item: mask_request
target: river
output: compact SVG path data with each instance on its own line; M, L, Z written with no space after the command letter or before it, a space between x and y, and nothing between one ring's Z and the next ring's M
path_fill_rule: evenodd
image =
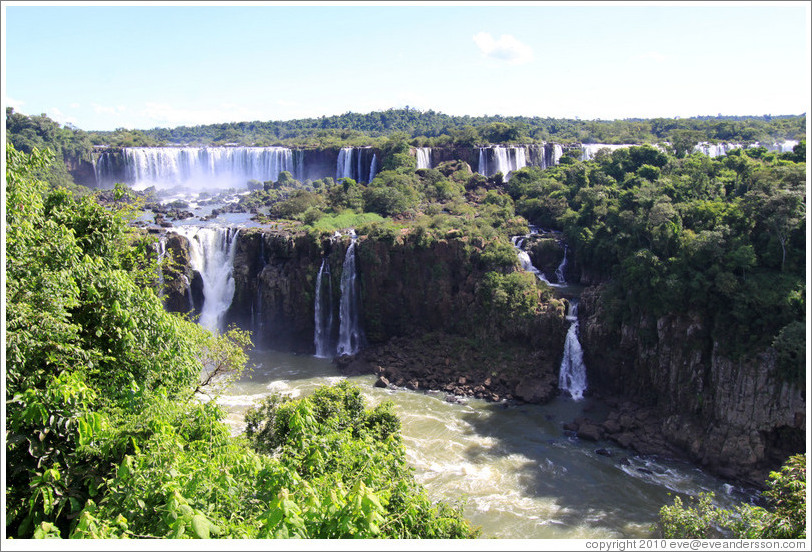
M612 443L583 441L561 428L563 423L585 414L596 419L605 409L589 398L578 401L561 397L546 405L509 405L466 398L463 404L446 402L444 393L373 388L374 375L346 377L360 387L370 406L390 398L401 420L404 443L417 480L424 485L432 498L451 502L463 500L465 517L474 525L481 527L483 538L529 539L546 538L646 538L661 506L673 503L673 495L696 496L699 492L714 491L724 507L748 499L750 495L715 478L687 463L636 456ZM250 405L273 392L299 397L313 391L316 387L345 379L328 359L269 351L251 351L249 365L254 366L219 399L229 412L227 420L235 432L243 431L243 414ZM611 457L595 453L600 448L610 451Z

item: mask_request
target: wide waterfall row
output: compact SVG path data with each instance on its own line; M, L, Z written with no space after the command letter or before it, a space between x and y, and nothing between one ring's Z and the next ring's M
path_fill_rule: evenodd
M173 230L189 239L190 267L199 274L203 283L203 294L204 300L198 323L211 331L222 331L225 313L231 305L235 291L235 284L232 273L237 238L239 234L239 229L218 227L178 227Z
M492 176L499 172L503 174L505 180L508 180L511 173L527 166L526 151L526 146L491 146L487 147L479 148L479 162L477 172L488 177Z
M692 151L702 153L710 157L715 157L722 156L735 149L764 146L769 151L775 151L779 153L792 152L794 147L799 143L795 140L786 140L779 142L761 144L757 142L750 146L739 143L722 143L714 144L703 142L696 145Z
M586 368L583 359L583 352L578 337L578 305L577 300L573 299L570 304L567 318L571 323L566 337L563 356L559 373L559 390L568 392L573 399L577 400L582 399L587 386Z
M350 178L358 182L368 183L373 180L378 171L378 163L377 156L371 148L366 147L362 148L350 147L345 147L340 150L336 166L336 180L343 178Z
M297 179L303 172L303 157L300 151L295 152L286 147L140 147L123 149L123 162L124 180L138 188L155 186L159 189L189 185L198 188L215 188L244 187L249 180L276 181L282 171L288 171ZM110 178L118 174L112 153L103 153L96 162L97 185L103 186L111 184Z

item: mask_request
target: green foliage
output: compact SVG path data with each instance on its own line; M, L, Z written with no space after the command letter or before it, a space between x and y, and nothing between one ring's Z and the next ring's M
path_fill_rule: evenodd
M349 537L464 538L476 536L456 508L432 503L411 478L400 441L400 423L390 402L367 409L358 389L345 384L322 389L304 401L266 405L261 415L249 413L247 438L231 436L216 401L201 402L205 395L213 397L242 371L249 335L233 329L216 337L182 317L165 312L151 287L156 267L150 263L152 247L147 238L128 229L123 212L109 212L86 198L78 200L63 190L50 191L32 176L49 161L35 150L29 157L9 145L7 152L7 267L6 278L7 332L6 426L7 446L6 528L10 535L26 538L180 538Z
M372 409L367 408L358 388L346 382L322 387L308 397L292 400L272 396L246 414L246 436L257 451L274 452L282 465L294 471L301 481L295 493L282 492L273 504L279 510L267 516L260 535L317 538L353 537L358 538L383 537L470 538L477 534L461 518L459 511L443 505L432 505L415 484L406 463L400 435L400 425L392 403L387 401Z
M806 496L805 473L806 455L797 455L789 458L779 472L772 472L767 483L769 488L764 494L768 502L767 509L749 504L741 504L732 511L715 506L713 493L701 493L689 506L684 506L680 497L675 497L673 505L661 507L656 531L664 538L717 538L727 536L752 539L806 539Z

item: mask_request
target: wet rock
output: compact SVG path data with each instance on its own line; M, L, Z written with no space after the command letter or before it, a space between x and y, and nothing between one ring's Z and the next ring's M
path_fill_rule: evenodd
M611 419L607 419L602 425L603 429L609 434L617 433L621 431L621 425L615 420Z
M602 432L600 427L596 425L592 424L583 424L578 427L577 434L578 438L586 440L595 441L599 441L602 437Z
M379 376L375 383L374 382L374 387L383 388L387 388L390 384L389 380L383 376Z
M608 449L602 448L598 449L596 449L595 452L596 454L608 457L612 457L613 455L612 451Z

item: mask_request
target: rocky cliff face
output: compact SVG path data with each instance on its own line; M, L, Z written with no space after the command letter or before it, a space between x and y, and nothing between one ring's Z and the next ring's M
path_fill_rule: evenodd
M411 379L444 386L454 383L450 391L492 398L514 396L534 403L549 399L556 392L557 369L568 327L564 303L557 300L541 302L537 315L516 320L505 320L503 315L488 308L481 287L487 267L479 266L474 257L484 244L470 245L465 238L438 241L422 246L416 237L402 236L397 239L369 239L361 235L357 245L357 267L360 284L361 322L371 352L368 359L375 362L379 373L386 373L388 362ZM237 238L234 265L235 294L225 321L253 331L256 346L314 354L314 311L316 280L323 258L329 265L335 340L339 327L340 284L345 254L351 240L347 236L319 239L310 235L247 228ZM435 331L441 340L453 342L455 350L465 349L464 338L481 343L508 344L523 361L478 367L476 379L470 364L460 361L465 355L444 355L441 363L430 355L432 362L412 362L410 371L402 372L398 363L403 354L391 356L383 346L395 338L413 340ZM172 311L200 310L199 277L188 266L188 245L183 237L170 233L166 246L180 266L174 273L164 275L167 281L166 306ZM398 349L409 350L415 342L405 340ZM488 359L486 352L472 353L472 358ZM468 374L468 385L458 383ZM492 376L493 371L507 377Z
M693 460L724 476L762 484L768 471L777 468L787 456L805 450L805 398L803 389L782 379L777 373L774 352L767 351L754 357L734 361L722 355L700 317L691 315L655 317L644 316L615 330L607 325L598 287L584 293L580 304L582 345L592 389L599 389L601 394L628 398L646 412L646 424L614 423L625 417L621 412L606 429L609 437L633 446L642 435L641 448L647 448L655 436L663 437L670 445L675 445Z

